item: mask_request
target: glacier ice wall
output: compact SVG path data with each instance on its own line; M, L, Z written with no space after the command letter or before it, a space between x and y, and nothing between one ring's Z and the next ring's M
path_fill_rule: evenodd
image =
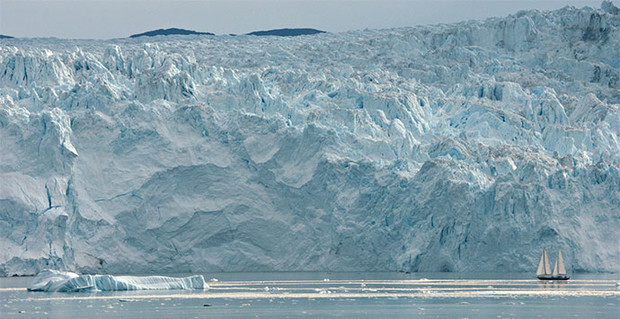
M148 38L101 41L42 39L0 39L0 275L33 274L46 268L86 272L127 273L285 270L534 271L541 248L562 248L569 271L620 271L620 105L620 19L617 8L605 1L601 9L567 7L553 12L523 11L507 17L461 23L386 30L371 30L291 38L237 36Z

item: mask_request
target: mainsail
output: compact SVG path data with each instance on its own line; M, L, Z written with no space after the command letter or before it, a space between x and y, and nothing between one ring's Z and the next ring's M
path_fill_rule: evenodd
M561 275L566 275L566 271L562 256L562 254L560 250L558 250L558 274Z
M545 275L549 275L551 274L551 270L547 255L546 250L543 250L543 252L537 271L537 276ZM562 262L562 268L564 267Z

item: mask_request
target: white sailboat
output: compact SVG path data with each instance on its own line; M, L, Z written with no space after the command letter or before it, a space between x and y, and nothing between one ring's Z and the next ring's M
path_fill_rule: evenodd
M558 250L558 258L555 263L554 268L552 273L551 269L547 254L545 249L543 252L537 271L537 278L541 280L568 280L570 276L567 276L565 267L561 252L562 251Z

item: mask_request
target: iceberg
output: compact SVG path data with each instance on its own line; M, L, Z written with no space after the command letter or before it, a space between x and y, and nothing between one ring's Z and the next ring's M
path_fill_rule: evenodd
M34 281L28 289L30 291L61 292L102 291L148 290L168 290L179 289L183 290L194 289L209 289L202 275L198 275L181 278L168 277L162 276L123 276L101 275L81 275L71 272L66 272L51 270L43 270L34 279Z

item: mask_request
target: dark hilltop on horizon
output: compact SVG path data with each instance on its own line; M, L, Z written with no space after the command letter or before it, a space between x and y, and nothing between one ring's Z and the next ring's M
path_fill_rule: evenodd
M13 38L15 37L0 34L0 39L6 39Z
M130 38L134 38L146 36L171 35L215 35L214 33L206 32L198 32L196 31L177 28L170 28L168 29L161 29L149 31L142 33L130 35Z
M262 31L256 31L248 33L246 35L263 36L292 36L309 35L322 33L326 33L326 31L308 28L286 28L284 29L278 29Z
M327 33L325 31L309 28L283 28L285 29L262 30L248 33L245 35L260 36L277 36L286 37ZM130 35L130 38L149 36L185 35L215 35L214 33L208 32L200 32L192 30L188 30L179 28L170 28L168 29L161 29L149 31L142 33ZM234 36L236 34L230 34Z

